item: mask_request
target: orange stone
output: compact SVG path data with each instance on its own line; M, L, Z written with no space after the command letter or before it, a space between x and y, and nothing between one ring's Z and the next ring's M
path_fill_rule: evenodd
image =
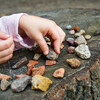
M28 75L25 74L22 74L14 76L16 77L16 79L26 76Z
M29 59L29 64L28 62L27 67L29 67L33 66L33 68L35 64L40 63L38 61L30 60Z
M0 73L0 80L9 80L11 77L7 75L3 74Z
M75 30L75 32L78 32L78 28L79 30L78 26L76 26L71 28L73 29L71 30Z
M40 67L33 68L32 71L32 76L39 75L43 75L45 71L45 66L38 66Z
M63 68L59 68L61 69L57 69L53 74L54 77L59 78L63 78L64 77L65 69Z
M56 61L54 60L46 60L46 65L52 65L56 64Z
M32 69L35 67L31 66L29 67L28 68L27 75L30 75L32 71Z
M67 59L66 61L72 68L76 68L80 66L81 64L81 63L78 59L74 58L70 59Z
M29 59L29 63L27 64L28 72L27 70L27 75L30 75L32 71L32 69L33 69L35 64L40 63L38 61L30 60Z

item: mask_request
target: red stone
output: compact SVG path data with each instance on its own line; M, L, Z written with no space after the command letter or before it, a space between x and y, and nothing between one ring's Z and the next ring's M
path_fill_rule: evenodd
M45 66L38 66L40 67L33 68L32 71L32 76L37 75L43 75L45 71Z
M52 65L56 64L56 61L54 60L46 60L46 65Z
M72 26L72 30L75 30L75 32L78 32L79 27L77 26L73 27Z
M27 75L30 75L32 71L32 69L33 69L35 64L40 63L38 61L30 60L29 59L29 63L27 64L28 72L27 70Z
M29 67L33 66L33 68L35 64L40 63L38 61L30 60L29 59L29 64L28 62L27 67Z
M0 73L0 80L9 80L11 77L7 75L3 74Z
M16 79L26 76L28 75L25 74L22 74L14 76L16 77Z

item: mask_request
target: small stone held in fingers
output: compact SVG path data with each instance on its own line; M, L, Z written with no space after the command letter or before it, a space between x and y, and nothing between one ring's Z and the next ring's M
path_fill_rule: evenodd
M51 46L47 46L49 47L49 53L45 56L49 59L52 60L56 60L58 57L58 55Z

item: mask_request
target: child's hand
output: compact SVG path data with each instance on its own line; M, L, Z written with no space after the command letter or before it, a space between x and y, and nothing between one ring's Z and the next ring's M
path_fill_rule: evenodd
M28 36L33 40L35 40L39 45L45 55L47 55L49 51L48 47L46 43L46 42L43 37L45 36L49 37L52 42L53 42L54 48L57 54L58 53L59 55L60 51L60 46L65 37L65 34L61 28L54 22L50 20L34 16L28 15L23 15L20 19L19 24L19 28L23 30L24 30L24 31L27 35ZM22 35L21 33L20 35Z
M13 37L6 34L0 31L0 39L2 39L0 42L0 64L5 62L11 58L12 58L14 49L14 46Z

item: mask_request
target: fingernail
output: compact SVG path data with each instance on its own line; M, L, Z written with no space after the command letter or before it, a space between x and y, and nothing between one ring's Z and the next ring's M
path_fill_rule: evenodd
M48 51L46 51L45 50L44 55L47 55L48 53Z
M6 34L6 38L9 38L9 36L10 35Z

